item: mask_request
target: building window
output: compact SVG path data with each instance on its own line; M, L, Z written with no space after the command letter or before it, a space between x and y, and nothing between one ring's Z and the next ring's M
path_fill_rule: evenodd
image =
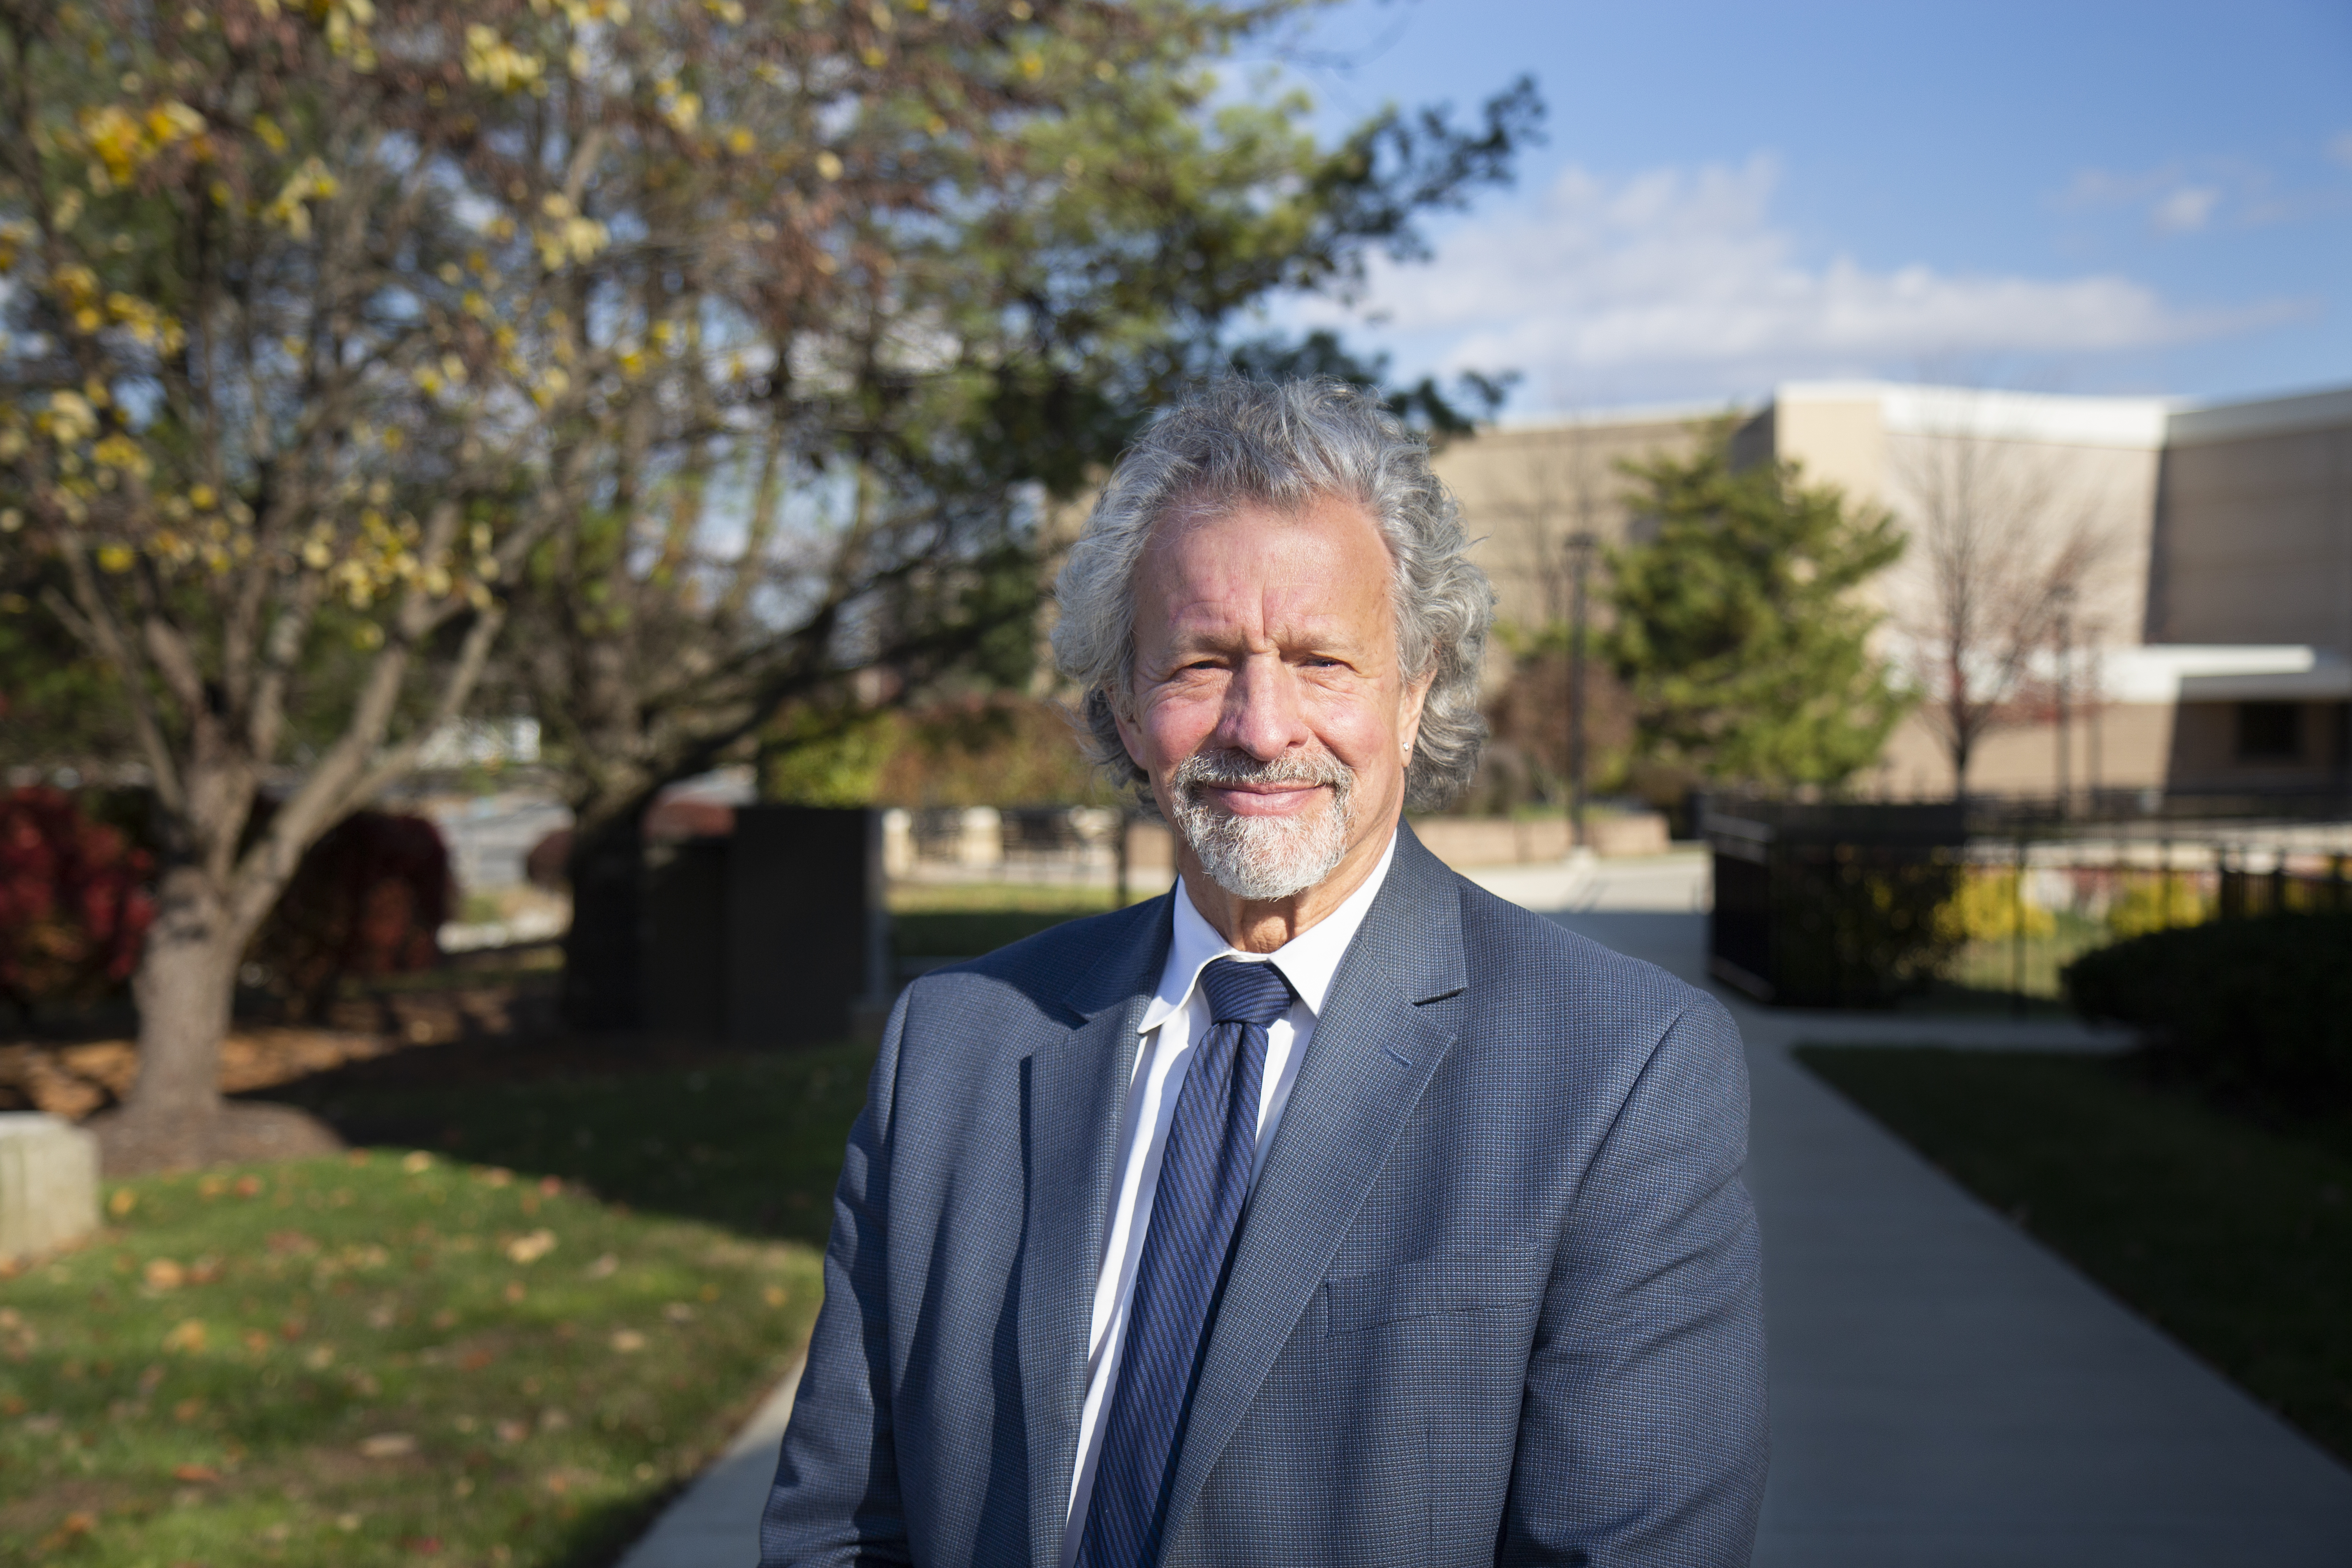
M2236 758L2244 763L2299 762L2302 752L2302 706L2293 702L2241 702L2236 709Z

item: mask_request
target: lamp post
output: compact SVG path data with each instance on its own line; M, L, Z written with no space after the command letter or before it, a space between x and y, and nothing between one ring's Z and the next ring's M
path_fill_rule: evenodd
M2070 695L2074 591L2071 585L2062 584L2054 592L2057 649L2055 697L2056 789L2060 819L2071 816L2071 756Z
M1588 844L1586 820L1588 785L1586 675L1590 566L1599 541L1591 532L1580 531L1569 535L1566 542L1571 575L1571 598L1569 709L1569 767L1570 788L1571 848L1584 847Z

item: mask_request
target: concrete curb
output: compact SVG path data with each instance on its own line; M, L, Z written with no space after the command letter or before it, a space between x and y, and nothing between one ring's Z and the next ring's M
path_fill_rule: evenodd
M799 1357L718 1459L658 1518L651 1529L622 1557L616 1568L748 1568L759 1559L759 1521L774 1474L779 1443L788 1423L803 1363Z

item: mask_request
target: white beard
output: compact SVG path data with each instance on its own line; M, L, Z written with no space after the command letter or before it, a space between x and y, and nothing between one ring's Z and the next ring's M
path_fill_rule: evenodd
M1217 886L1237 898L1257 902L1280 900L1317 885L1331 874L1347 851L1352 812L1353 773L1328 752L1262 763L1241 752L1197 752L1178 766L1169 780L1172 822ZM1328 785L1332 797L1319 811L1277 816L1244 816L1203 803L1198 793L1202 785L1299 783Z

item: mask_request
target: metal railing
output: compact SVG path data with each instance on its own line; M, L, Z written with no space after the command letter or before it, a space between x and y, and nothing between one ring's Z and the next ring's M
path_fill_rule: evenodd
M2232 803L2234 816L2210 797L2094 814L2084 804L1995 800L1905 806L1717 798L1701 807L1700 830L1714 848L1716 898L1710 930L1710 965L1717 976L1775 1004L1838 1007L2002 1003L2017 1008L2060 1000L2063 966L2085 952L2147 931L2273 911L2352 909L2352 817L2338 800L2286 803L2273 796Z

